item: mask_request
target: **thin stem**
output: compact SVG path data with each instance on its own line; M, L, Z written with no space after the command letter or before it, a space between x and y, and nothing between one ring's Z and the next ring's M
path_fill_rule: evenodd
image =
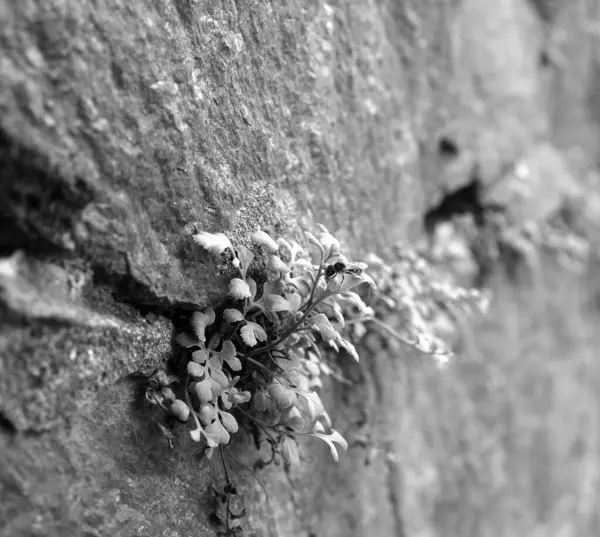
M183 384L185 401L189 408L192 416L196 424L196 429L201 431L203 430L199 420L196 412L193 407L189 393L188 387L189 385L189 375L186 374L184 378Z
M277 364L270 351L267 351L268 356L274 366L278 368L280 372L285 372L285 370L278 364Z
M292 436L315 436L310 432L303 432L289 431L267 424L251 415L247 412L242 409L238 406L237 409L239 411L249 419L252 421L265 428L273 430L278 433L283 435Z
M233 533L231 530L229 523L230 523L230 510L231 494L227 493L226 510L226 518L225 522L226 534L228 536L232 535Z
M306 306L306 305L311 303L314 298L314 297L318 284L323 272L323 263L322 261L317 272L317 275L309 298L301 308L301 309Z
M251 363L255 366L259 368L269 374L269 375L277 377L277 374L256 360L255 360L248 355L244 355L244 359Z
M292 326L288 331L276 341L261 348L255 349L245 356L252 356L262 352L266 352L272 349L280 344L298 329L298 328L306 319L315 307L329 296L325 296L320 298L309 306L302 316L299 321Z
M231 481L230 481L226 464L224 454L224 448L223 444L220 444L220 454L222 461L225 477L226 481L228 485L231 485Z
M230 519L231 491L232 483L229 476L225 459L224 452L224 447L222 443L220 446L220 454L224 471L226 483L227 483L226 494L227 495L225 519L225 525L228 536L231 534Z
M411 346L414 346L414 343L382 321L374 317L370 317L365 319L364 318L364 322L371 322L375 324L386 331L392 336L398 340Z
M253 416L238 406L237 409L240 412L250 420L267 429L270 429L281 434L290 434L290 433L271 425L267 424L259 419Z
M150 395L151 398L154 403L158 405L164 410L167 412L169 411L164 405L163 403L156 398L154 390L152 390L152 392Z
M367 322L373 319L370 317L359 317L361 318L357 318L348 320L345 321L345 326L346 326L359 323L362 322Z
M259 484L262 488L265 494L265 498L270 509L272 510L269 500L269 495L265 485L258 477L254 471L250 467L239 460L236 456L232 454L226 446L223 446L229 457L230 457L243 467L242 468L251 474Z
M215 344L219 337L219 334L217 333L212 336L209 342L207 349L207 353L212 350L214 350L213 348Z

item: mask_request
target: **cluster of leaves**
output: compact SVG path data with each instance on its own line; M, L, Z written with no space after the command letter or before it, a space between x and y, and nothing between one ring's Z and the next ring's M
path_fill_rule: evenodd
M589 240L571 229L569 225L561 219L560 215L543 222L536 223L530 222L519 228L511 228L504 231L503 235L505 242L509 242L514 248L525 252L527 259L535 258L537 249L543 249L554 255L563 266L575 272L580 272L584 270L589 260L591 252L591 246Z
M328 443L334 460L338 459L337 447L348 448L345 439L333 427L318 392L321 385L321 374L330 372L323 358L321 347L325 346L337 351L343 350L357 361L358 356L354 346L340 334L345 323L342 304L355 304L363 308L367 307L352 289L365 282L375 289L375 282L364 272L367 267L364 263L351 263L340 251L339 243L323 225L317 236L306 233L307 240L314 248L314 262L308 259L300 245L281 239L276 241L262 231L255 232L252 239L257 248L266 254L269 277L260 286L248 273L254 258L253 252L241 245L234 246L225 235L202 232L194 236L194 241L213 255L231 265L235 275L229 283L231 306L218 315L211 307L191 315L191 332L179 334L176 341L189 351L179 376L170 380L180 382L181 399L174 396L167 379L155 387L149 387L148 399L161 405L182 422L192 421L191 437L197 441L203 440L210 449L227 444L242 422L247 422L259 441L266 440L288 465L298 465L300 461L296 438L302 435L315 437Z
M457 215L450 220L438 224L435 229L433 244L427 255L440 263L451 266L467 276L484 269L489 273L496 267L509 264L516 259L523 261L530 268L536 267L540 261L539 257L542 252L548 253L568 269L577 272L584 270L589 261L591 253L591 241L586 230L573 228L573 215L565 209L551 215L546 220L538 221L529 220L523 223L513 222L505 210L488 208L483 212L483 222L476 223L473 214Z
M376 286L368 301L370 306L354 324L353 328L355 335L360 336L367 331L367 323L374 323L389 335L431 356L442 366L454 355L448 344L457 328L457 315L486 311L490 298L476 289L467 289L455 284L451 273L435 266L414 250L407 247L398 247L395 252L395 261L386 262L374 254L370 254L368 261ZM394 318L398 329L393 328L380 319Z
M209 450L219 447L222 458L224 447L241 427L252 432L258 446L265 441L271 446L271 461L281 458L292 467L300 463L297 436L311 436L327 443L334 459L338 460L338 448L347 449L347 441L335 430L319 396L323 375L337 376L325 359L326 350L341 351L358 361L358 354L350 340L360 339L368 330L368 324L373 323L392 336L445 363L452 353L443 341L444 331L439 329L441 317L457 310L485 309L486 299L476 291L459 288L412 249L399 249L394 262L388 264L372 253L369 258L370 275L366 274L367 264L349 261L340 251L340 244L324 226L318 224L319 234L305 233L313 252L305 252L298 243L280 238L276 241L261 230L253 234L254 251L260 254L260 268L266 258L266 278L257 281L250 274L257 275L255 253L242 245L235 245L222 233L199 233L193 237L196 243L218 259L230 275L228 301L216 311L211 306L190 316L190 331L178 334L177 342L184 350L177 376L158 369L148 380L146 400L161 407L180 422L192 424L191 438L206 445ZM227 474L225 459L226 488L217 494L223 513L215 515L226 536L241 532L239 520L245 513L233 511L229 502L237 493ZM367 292L362 299L357 292L361 283ZM395 318L394 329L381 319Z

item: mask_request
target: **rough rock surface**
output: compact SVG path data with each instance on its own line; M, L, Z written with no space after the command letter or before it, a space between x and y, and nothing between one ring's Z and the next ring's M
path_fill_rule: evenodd
M211 476L220 475L218 464L202 459L182 433L171 452L147 409L135 405L135 382L127 376L162 364L172 354L172 323L183 312L214 303L226 293L215 263L189 239L196 230L222 231L243 243L256 228L293 236L321 221L359 253L382 250L395 240L420 237L424 214L450 193L477 180L484 186L484 200L513 207L516 220L543 219L578 192L598 158L599 109L598 2L545 2L541 0L367 1L216 2L208 0L0 0L0 441L0 535L213 535L207 521ZM253 477L238 469L255 535L429 535L430 513L404 518L421 492L431 498L439 486L426 453L427 439L409 410L415 385L401 395L393 386L410 376L374 343L363 370L349 371L358 381L354 389L331 386L327 395L334 420L354 445L335 467L326 449L311 445L304 468L291 476L276 467L260 473L271 502ZM359 438L366 411L375 448L365 448Z

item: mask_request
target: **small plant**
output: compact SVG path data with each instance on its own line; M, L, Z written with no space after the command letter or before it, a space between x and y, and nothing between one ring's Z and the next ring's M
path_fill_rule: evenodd
M234 246L224 234L200 233L194 236L195 242L236 270L229 284L229 295L233 303L219 315L210 307L191 316L192 332L179 334L176 341L190 352L179 378L169 377L161 371L148 388L147 399L166 409L180 421L193 421L192 438L197 441L204 440L209 448L227 444L244 421L255 434L255 438L269 442L274 454L280 455L287 464L294 466L300 463L296 437L311 436L327 443L334 459L338 459L337 448L347 449L346 440L334 429L317 391L321 385L320 374L329 371L323 360L321 344L337 351L343 350L357 361L358 355L354 347L340 332L345 322L340 303L365 304L352 289L363 283L375 288L374 282L365 272L366 264L350 262L340 251L339 243L324 226L319 226L320 232L317 236L307 233L307 238L317 251L317 264L310 263L297 243L281 239L277 242L260 230L252 236L253 243L266 253L269 278L260 285L248 273L255 256L248 248L240 245ZM176 380L182 384L182 399L176 398L169 385Z
M367 332L367 323L373 324L393 338L411 346L435 359L439 365L445 365L453 355L453 351L447 342L452 339L457 328L457 319L459 315L486 311L490 298L476 289L466 289L455 284L450 271L432 264L414 250L406 247L397 247L394 262L386 262L372 253L368 258L377 287L369 301L370 307L362 316L351 322L355 325L354 330L359 336ZM400 319L401 330L396 330L376 316Z
M178 334L177 343L185 350L176 376L161 370L155 372L148 381L146 398L181 422L192 422L191 438L208 446L209 456L216 447L220 449L228 485L218 495L224 507L224 515L215 515L226 536L240 532L239 515L231 511L230 498L237 493L227 473L223 452L224 447L241 427L252 433L258 448L266 441L271 448L271 458L262 465L281 459L290 466L300 465L297 437L308 436L324 441L329 447L334 460L338 461L338 448L347 449L347 441L334 428L318 393L322 375L337 376L326 360L326 351L343 352L358 362L359 356L349 338L360 339L371 322L390 335L444 362L451 353L432 329L432 313L456 305L483 305L480 295L445 284L424 260L411 251L404 252L391 266L372 254L371 259L377 284L367 273L368 264L350 261L340 250L340 244L324 226L318 224L319 234L306 233L306 238L314 250L312 261L298 243L280 238L277 242L263 231L254 232L251 239L260 258L243 245L235 245L222 233L197 233L192 239L221 261L224 272L230 275L228 300L216 310L210 307L192 314L190 319L191 331ZM402 319L405 329L402 334L378 318L376 314L390 312ZM369 307L355 290L363 284L369 285Z

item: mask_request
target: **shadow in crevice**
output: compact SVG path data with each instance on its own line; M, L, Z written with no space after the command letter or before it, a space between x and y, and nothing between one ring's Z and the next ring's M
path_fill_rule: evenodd
M5 130L0 130L0 255L5 256L19 249L23 249L38 256L67 250L72 246L70 238L77 217L87 204L93 200L96 194L93 188L83 177L52 162L32 147L28 147L14 139Z
M443 197L439 204L434 207L425 214L424 221L425 229L430 236L438 224L451 221L455 216L472 215L478 228L483 227L485 220L484 211L484 207L481 201L482 185L475 171L470 181L467 185L449 193Z

